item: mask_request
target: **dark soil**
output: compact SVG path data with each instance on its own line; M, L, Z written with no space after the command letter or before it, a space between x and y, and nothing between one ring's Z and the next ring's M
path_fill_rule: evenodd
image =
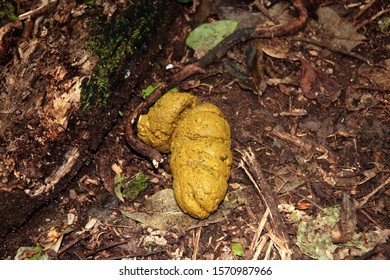
M231 126L234 161L228 191L241 189L246 202L231 211L224 221L187 231L175 227L170 232L153 229L146 225L124 217L119 210L135 211L141 207L147 198L165 188L171 188L171 178L161 169L155 170L151 164L127 145L124 135L124 118L142 100L139 96L141 90L152 84L167 80L192 58L193 53L185 47L185 39L193 27L191 6L184 6L181 14L175 19L166 35L167 43L157 57L148 63L151 67L143 82L136 85L130 99L126 101L123 118L118 119L99 145L92 159L78 171L60 194L31 214L25 223L8 234L0 248L0 258L13 259L18 247L39 245L49 249L63 229L70 227L73 231L64 235L59 253L55 257L59 259L116 259L125 258L150 259L253 259L259 240L256 234L266 208L263 201L240 165L242 158L239 150L251 148L262 168L269 185L274 186L278 171L287 170L287 175L298 175L304 182L288 191L274 195L278 205L288 205L304 209L307 214L316 215L324 208L341 203L344 194L348 194L354 202L358 202L372 191L388 180L390 168L389 155L390 132L389 113L389 82L385 87L366 80L362 73L364 62L348 55L294 39L297 35L273 39L251 40L252 44L267 44L274 39L280 45L287 45L289 55L294 53L313 63L314 68L336 82L342 91L332 102L306 98L300 84L269 85L261 96L248 89L243 89L224 67L221 59L206 68L206 73L193 76L179 85L182 89L218 106ZM367 39L352 51L377 64L390 59L390 30L384 31L378 27L377 20L370 19L383 9L388 9L389 5L384 1L378 1L360 17L358 21L369 20L366 25L359 30ZM376 227L383 230L390 228L390 192L387 185L370 198L366 204L356 210L358 232L365 232ZM112 191L115 177L114 165L121 168L123 177L128 178L140 171L144 172L150 181L148 189L142 192L135 200L122 203ZM303 74L300 60L287 58L280 59L264 54L266 78L272 73L278 78L292 76L299 82ZM356 1L332 1L319 1L334 8L352 23L358 9L344 6ZM389 245L380 244L361 258L378 259L390 259ZM281 212L292 245L296 243L296 224L288 220L286 212ZM244 254L241 258L231 252L231 243L240 243L244 249ZM296 245L292 246L292 259L309 259ZM294 143L270 133L270 129L289 135L302 142ZM302 38L311 38L313 27L308 24L298 35ZM234 46L233 52L237 53L248 45L247 41ZM281 259L275 247L266 258ZM247 9L251 1L239 4L233 4L236 8ZM314 151L306 150L300 143L311 143ZM262 260L266 255L266 247L255 257ZM365 182L364 177L368 170L376 170ZM319 151L315 148L323 147L331 153L324 157L324 150ZM304 115L294 115L297 109L306 110ZM164 69L169 62L176 66L170 70ZM71 135L67 141L71 141L80 135ZM265 233L272 230L267 222ZM86 226L91 220L96 222L90 227ZM211 14L209 18L217 18L217 14ZM351 90L357 94L351 97Z

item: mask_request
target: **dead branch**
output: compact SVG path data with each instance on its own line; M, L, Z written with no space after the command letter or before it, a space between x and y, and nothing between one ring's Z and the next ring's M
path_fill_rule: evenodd
M259 163L256 159L250 147L248 150L236 150L242 154L242 159L240 163L240 167L244 170L256 188L260 196L267 208L269 208L271 220L272 228L274 233L279 239L278 246L286 252L291 252L289 248L290 241L289 240L282 216L279 212L277 203L275 197L275 195L272 191L265 178L261 167Z
M199 73L200 69L203 69L218 59L222 58L227 52L231 48L238 43L246 41L250 39L265 38L270 38L283 36L293 34L297 32L304 27L308 19L307 11L301 0L292 0L292 5L297 9L299 16L296 21L282 25L277 25L269 27L264 27L260 25L238 29L224 39L215 47L204 56L194 63L187 65L173 77L173 81L181 81L195 74Z

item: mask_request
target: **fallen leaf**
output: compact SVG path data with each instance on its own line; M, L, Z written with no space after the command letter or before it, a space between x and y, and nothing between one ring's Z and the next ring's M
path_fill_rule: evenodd
M266 88L267 84L264 75L264 68L263 53L260 45L250 44L242 48L235 48L227 54L227 58L223 60L224 67L235 80L241 88L250 90L257 95L262 95Z
M322 32L324 37L323 41L325 41L329 44L334 48L340 50L351 52L353 48L362 43L366 39L365 36L358 33L352 23L347 20L342 18L338 15L336 11L329 7L322 7L317 10L319 28Z
M361 85L373 84L376 86L381 87L385 87L383 88L389 87L390 83L390 59L387 59L382 61L374 66L371 66L367 64L362 64L358 71L358 74L360 78L359 80Z
M378 227L373 230L359 233L353 232L350 241L342 243L334 243L332 239L332 233L331 229L339 222L341 214L340 206L336 206L325 208L315 218L299 210L296 210L290 214L289 219L294 222L299 220L297 232L297 245L303 253L315 259L329 260L336 259L342 259L361 256L373 249L378 244L385 243L389 237L390 233L389 229L380 230Z
M347 110L352 111L357 111L370 108L376 105L378 102L373 94L369 92L365 91L359 92L359 90L355 89L351 86L347 88L346 92L346 96L345 103Z
M275 173L274 178L275 192L280 193L285 193L293 190L304 184L305 184L306 180L300 176L296 175L296 172L294 172L294 168L289 166L284 166L286 167L278 168L278 169Z
M236 255L242 257L244 254L244 250L241 244L239 243L232 243L231 246L232 252Z
M348 194L344 193L340 211L340 218L338 222L332 230L332 239L333 243L343 243L347 242L351 240L356 229L357 221L356 211Z
M301 63L301 74L300 85L302 89L304 96L309 99L317 99L318 103L323 106L329 106L333 102L337 100L341 93L341 89L337 82L332 79L328 77L324 74L317 71L311 63L303 59L300 59Z
M224 20L206 23L199 26L192 31L189 35L186 40L186 45L195 50L196 56L200 58L217 45L226 37L232 33L233 33L236 28L238 23L236 21Z
M179 208L175 200L172 189L164 189L146 199L139 211L135 212L121 211L122 215L147 225L152 228L168 231L175 227L180 227L187 230L223 221L231 211L244 202L244 200L241 195L241 190L236 190L228 193L217 211L208 218L204 220L197 220L186 214Z

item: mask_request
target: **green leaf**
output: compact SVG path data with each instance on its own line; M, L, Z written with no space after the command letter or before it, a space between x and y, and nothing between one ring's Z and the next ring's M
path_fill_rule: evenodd
M141 93L142 98L146 98L151 94L158 88L161 86L161 83L156 84L158 85L150 85L145 89L142 90Z
M48 260L49 258L47 254L43 252L43 248L40 246L38 245L34 247L19 247L14 258L16 260ZM30 257L23 257L27 252L29 256L30 255ZM34 253L33 255L30 254Z
M176 0L177 2L182 3L189 3L193 1L191 0Z
M124 179L124 177L119 174L116 174L115 178L114 176L114 192L120 201L124 202L124 199L121 190Z
M236 255L242 257L244 253L244 250L241 244L239 243L233 243L231 244L232 252Z
M186 44L191 48L196 51L208 51L215 47L218 44L226 37L232 33L233 33L237 26L238 22L229 20L220 20L222 21L217 21L210 23L206 23L199 26L191 32L186 40Z
M179 89L176 87L173 88L166 92L167 93L175 93L179 92Z

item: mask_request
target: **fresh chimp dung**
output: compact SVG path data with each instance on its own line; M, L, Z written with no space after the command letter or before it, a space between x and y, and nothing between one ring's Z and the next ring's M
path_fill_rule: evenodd
M156 102L146 115L141 116L138 125L138 136L140 140L164 153L171 152L170 163L173 179L173 187L176 201L182 210L195 218L204 219L216 210L226 194L232 161L230 133L230 127L218 107L210 103L204 103L199 105L196 97L188 93L167 93Z

